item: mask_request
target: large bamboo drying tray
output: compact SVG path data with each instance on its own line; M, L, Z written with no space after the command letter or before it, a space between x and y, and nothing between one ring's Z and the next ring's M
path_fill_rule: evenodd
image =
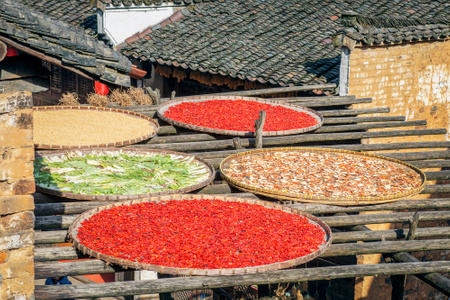
M69 228L68 232L70 240L74 245L78 249L85 254L105 261L109 263L117 264L125 268L130 268L142 270L149 270L164 274L183 275L205 275L209 276L230 275L237 275L258 273L288 268L305 263L323 254L331 245L331 231L330 227L318 218L308 213L292 208L278 204L261 200L228 196L208 195L179 194L177 195L171 195L119 202L90 210L83 213L78 217L74 221ZM264 265L240 268L220 269L201 269L189 268L167 267L159 265L146 264L105 255L92 250L80 243L77 237L78 229L83 221L100 211L118 206L127 205L152 201L183 200L193 200L195 199L214 199L233 202L240 202L259 205L299 215L307 219L312 223L321 227L325 234L325 240L318 250L312 253L291 260Z
M411 197L418 194L425 189L426 181L426 176L422 171L414 166L395 159L366 153L346 150L322 148L313 148L294 147L290 148L283 148L261 149L238 153L231 155L223 160L220 165L220 173L223 179L233 186L241 190L281 200L295 201L316 203L347 206L356 205L378 204L401 200ZM380 160L387 161L409 171L417 172L420 175L421 181L418 187L408 191L385 196L375 197L336 198L295 193L291 193L288 191L278 191L261 188L243 183L230 177L225 170L232 159L247 156L257 156L266 153L279 152L298 151L323 152L336 153L340 155L347 155L350 157L354 155L359 156L364 156Z
M280 131L263 131L262 136L280 136L298 134L314 130L322 126L324 120L322 115L316 111L308 108L293 104L289 104L283 101L270 100L266 99L250 97L228 96L194 96L192 97L179 98L161 104L157 109L157 113L159 118L173 125L193 130L210 133L235 136L255 136L255 132L244 131L226 130L199 126L177 121L163 115L169 108L183 102L203 102L213 100L242 100L258 102L268 104L275 106L282 106L297 111L305 113L316 119L317 124L309 127Z
M129 117L127 121L128 125L134 121L137 122L143 120L147 121L150 129L142 133L142 135L124 139L123 137L111 138L111 142L86 144L81 142L79 143L74 142L69 145L60 144L48 141L35 142L35 149L73 149L99 147L112 147L123 146L137 143L148 139L156 135L159 129L159 126L157 122L151 118L135 112L124 110L111 108L107 108L88 106L39 106L33 108L34 111L42 113L60 111L70 111L73 113L78 113L82 114L86 111L99 112L106 116L111 117L111 114L121 114ZM98 124L102 123L102 119L92 120L96 122L89 129L89 131L94 132L98 130ZM76 141L78 137L82 137L84 135L90 134L90 132L79 132L79 134L71 136L71 139ZM75 120L67 120L67 123L70 128L74 127L73 123L77 121ZM48 126L54 130L55 126L50 118L48 121ZM114 135L116 132L110 131L107 133Z
M137 149L115 148L84 148L82 149L72 150L84 154L101 151L118 151L134 153L152 153L164 155L166 154L170 154L187 157L194 157L194 160L199 163L204 165L209 171L209 178L195 185L189 186L183 188L153 193L121 195L97 195L79 194L68 192L60 191L43 187L36 185L36 191L42 193L71 199L80 200L103 201L116 201L138 199L146 198L152 196L168 195L170 194L187 193L199 189L209 184L214 180L216 171L214 167L208 162L196 156L184 153L166 150L148 149ZM36 152L36 158L43 157L61 156L67 154L69 150L57 150L52 152L44 151L40 151Z

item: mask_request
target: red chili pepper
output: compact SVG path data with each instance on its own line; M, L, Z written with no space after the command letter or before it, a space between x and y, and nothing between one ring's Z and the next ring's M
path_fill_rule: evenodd
M150 202L116 207L96 213L82 223L78 230L78 238L81 243L94 251L119 258L150 264L186 268L214 269L225 268L237 268L262 265L294 259L315 251L324 243L324 231L318 226L311 223L305 218L298 215L253 204L215 200L183 200L179 201Z
M166 117L180 122L203 127L227 130L243 131L254 132L255 120L259 119L259 112L262 110L266 111L266 118L264 126L264 131L280 131L304 128L316 125L319 122L311 115L278 105L273 105L254 101L240 100L210 100L201 102L182 102L169 108L164 114Z

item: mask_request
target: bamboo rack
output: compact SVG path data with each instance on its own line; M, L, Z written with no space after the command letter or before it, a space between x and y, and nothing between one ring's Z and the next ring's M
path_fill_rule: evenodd
M36 286L36 299L64 299L78 297L87 298L161 293L208 288L218 288L242 285L295 282L381 275L393 275L416 274L426 282L431 274L450 273L449 261L423 262L413 261L403 255L395 255L402 252L450 250L450 229L444 225L450 218L450 198L445 194L450 193L450 184L428 183L424 191L415 199L403 200L392 203L350 207L330 205L285 202L285 205L319 216L333 229L333 243L328 251L323 254L323 258L369 254L394 254L395 263L372 265L358 265L352 264L334 267L330 266L273 271L267 273L226 277L189 277L129 282L121 282L67 286ZM364 151L397 159L422 169L429 180L445 180L450 178L450 171L429 169L434 168L450 167L450 142L420 142L361 144L361 139L374 140L387 137L441 136L446 133L445 129L424 129L425 120L406 120L404 116L382 116L391 110L387 107L364 109L352 109L351 104L370 102L370 98L357 99L353 96L330 96L326 97L290 97L273 99L313 107L324 116L323 126L314 132L282 137L263 137L263 147L296 146L325 147L355 151ZM92 208L113 202L105 201L71 202L58 197L35 193L36 233L36 278L43 278L61 275L78 275L120 272L125 271L121 267L107 264L100 260L80 260L86 257L72 247L51 247L55 244L67 242L67 229L76 216ZM148 142L143 142L126 148L161 149L187 152L205 160L216 169L226 156L255 148L254 138L243 138L235 139L216 134L205 134L172 126L159 120L160 129L157 136ZM268 198L238 191L216 177L213 183L194 193L229 195L267 200ZM370 231L363 225L383 223L401 224L409 221L415 212L419 212L418 227L415 231L415 240L405 240L409 233L409 228ZM140 106L127 109L155 118L156 106ZM282 90L269 90L247 91L241 96L253 96L257 93L278 93ZM422 227L423 222L434 222L431 227ZM432 275L430 280L439 281L442 277ZM75 259L71 262L56 262L65 259ZM362 212L374 212L370 214L358 214ZM379 211L392 211L385 214ZM380 131L368 131L376 128ZM389 150L400 150L393 153Z

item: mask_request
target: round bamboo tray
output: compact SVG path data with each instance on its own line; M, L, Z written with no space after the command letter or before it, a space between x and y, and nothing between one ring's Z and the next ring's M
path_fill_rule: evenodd
M92 149L86 148L74 150L75 151L85 155L93 152L106 151L117 151L149 154L154 153L163 155L170 154L187 157L193 157L196 162L205 166L209 171L209 178L197 184L178 189L158 192L154 193L119 195L99 195L77 194L76 193L60 191L40 186L36 183L36 191L42 193L71 199L80 200L103 201L116 201L138 199L146 198L152 196L168 195L170 194L187 193L199 189L211 183L215 177L215 169L210 163L198 157L184 153L165 150L149 149L136 149L114 148L94 148ZM55 157L63 156L69 152L66 150L59 150L50 152L46 151L40 151L36 152L36 158L45 157Z
M109 263L117 264L125 268L130 268L142 270L149 270L164 274L183 275L191 276L196 275L212 276L227 275L239 275L259 273L288 268L305 263L319 256L329 249L332 240L330 227L318 218L312 215L293 208L270 202L255 199L227 196L207 195L180 194L176 195L171 195L119 202L90 210L82 214L75 219L68 230L69 238L75 247L85 254L105 261ZM89 218L100 211L118 206L128 205L152 201L183 200L193 200L196 199L212 199L233 202L240 202L259 205L299 215L307 219L312 223L319 226L324 232L325 240L318 250L307 255L290 260L264 265L240 268L220 269L203 269L187 268L169 267L158 265L146 264L102 254L92 250L80 243L77 237L78 229L83 221Z
M100 112L106 115L109 114L120 114L129 116L129 122L133 122L135 120L146 120L150 126L150 130L139 136L124 140L122 137L118 137L113 141L104 143L90 144L83 143L66 145L62 144L58 144L50 141L46 142L42 141L34 144L36 149L78 149L83 148L106 147L112 147L123 146L137 143L149 139L157 134L159 127L158 123L150 117L134 112L119 109L88 106L40 106L32 108L35 111L41 112L60 111L69 111L82 113L85 111L91 111ZM76 136L72 136L71 139L76 141L78 136L82 136L90 132L81 132ZM90 129L94 132L99 129L94 125ZM97 123L102 123L102 119L94 121ZM49 126L54 126L50 119L49 121Z
M396 201L408 198L418 194L425 189L426 181L426 176L422 171L414 166L392 158L360 152L348 151L348 150L294 147L292 148L278 148L254 150L231 155L223 160L220 165L220 172L223 179L233 186L241 190L281 200L306 202L345 206L358 205L378 204ZM304 194L289 192L288 190L278 191L270 189L266 189L246 184L229 176L226 171L229 165L231 160L241 157L256 157L275 152L292 152L292 151L322 152L333 153L341 155L345 155L350 158L353 156L362 156L371 158L382 161L386 161L408 171L415 172L420 175L420 182L419 186L408 191L377 197L356 197L346 198L318 196L311 194Z
M280 106L300 112L305 113L316 119L317 124L309 127L280 131L263 131L262 136L280 136L298 134L314 130L322 126L323 122L323 116L317 111L297 105L291 104L281 101L280 101L249 97L227 96L196 96L194 97L187 97L169 101L164 103L157 108L157 113L159 118L175 126L186 128L192 130L216 134L236 136L254 136L255 132L244 131L226 130L221 129L204 127L181 122L172 119L164 116L164 113L171 107L184 102L203 102L213 100L245 100L269 104L275 106Z

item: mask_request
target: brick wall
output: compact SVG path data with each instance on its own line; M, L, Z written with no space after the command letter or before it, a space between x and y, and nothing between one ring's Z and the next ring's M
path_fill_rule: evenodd
M370 97L374 100L369 104L354 105L352 108L390 107L390 114L374 114L374 116L405 116L407 120L426 120L427 124L423 128L446 128L448 132L450 128L450 40L436 42L409 43L382 47L367 47L355 48L350 55L349 94L359 98ZM357 278L355 288L355 299L389 299L391 294L390 277L378 276L374 277ZM445 299L444 295L415 277L409 275L405 289L405 299L432 299L436 300ZM449 134L432 136L414 136L363 140L362 143L394 143L420 141L442 141L449 140ZM434 251L430 253L412 253L418 260L448 260L450 256L450 251ZM367 264L378 263L382 259L380 255L362 255L357 257L359 264ZM394 228L392 224L375 224L367 226L373 230L380 230ZM415 129L410 127L402 127L401 129ZM415 198L424 198L423 194ZM406 151L418 151L413 149Z
M32 98L31 93L18 93L14 94L0 94L0 299L32 299L34 291L34 245L34 202L31 194L35 189L33 174L33 165L34 155L32 121Z
M381 47L369 47L355 48L350 56L349 94L359 97L373 97L373 104L355 105L355 108L364 107L390 107L392 111L388 114L377 114L382 115L406 116L407 120L427 120L426 128L449 128L450 112L450 40L436 42L411 43ZM449 140L448 134L444 136L396 137L395 142L425 141ZM386 138L382 139L372 139L369 143L381 143L394 142L394 138Z

